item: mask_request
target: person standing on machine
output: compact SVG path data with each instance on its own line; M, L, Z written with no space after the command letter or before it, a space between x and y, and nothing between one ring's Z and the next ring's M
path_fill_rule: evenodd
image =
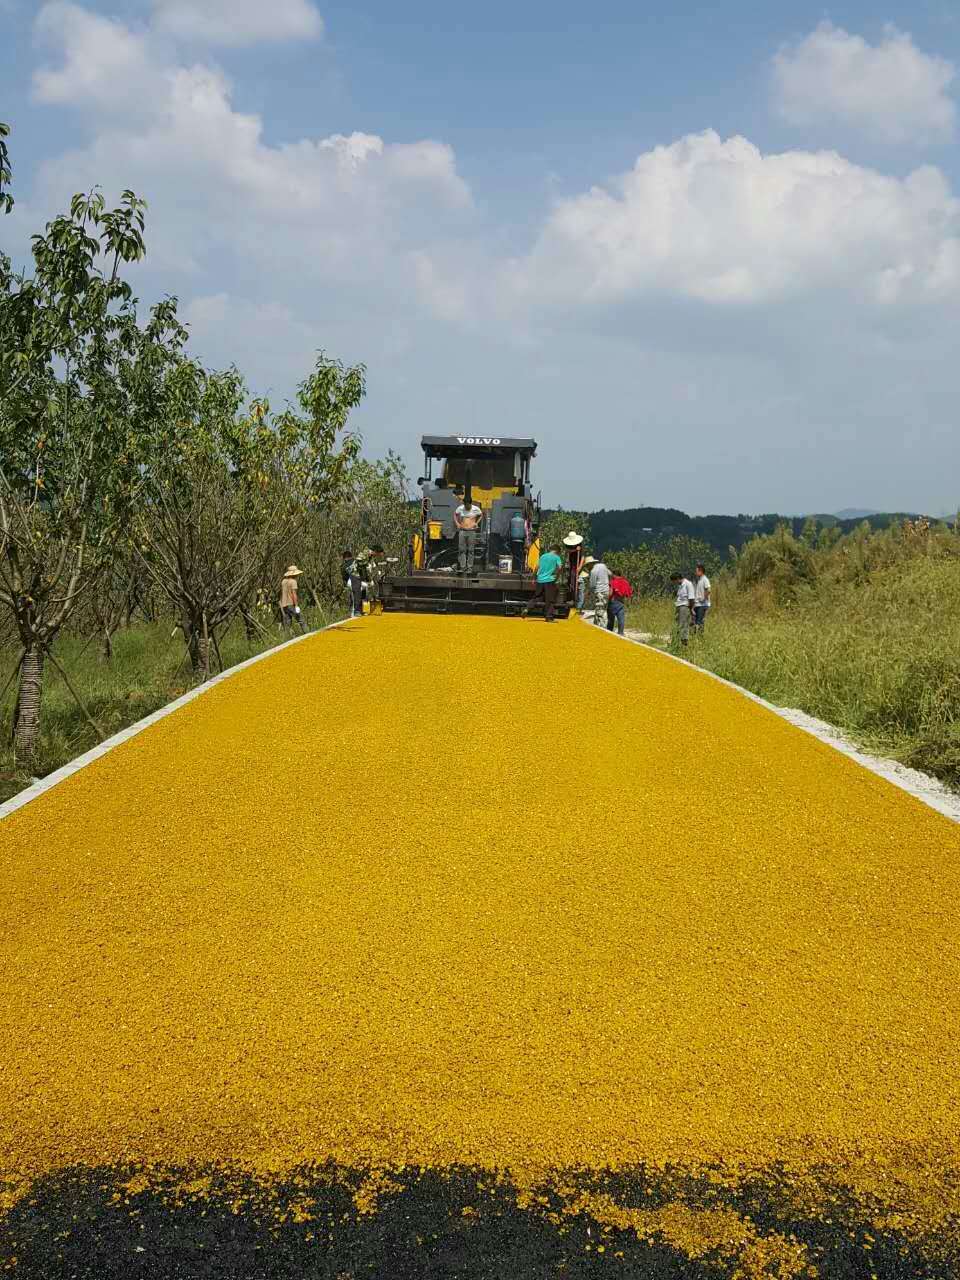
M460 575L473 573L478 532L483 513L480 507L473 503L472 496L468 487L464 500L456 509L454 518L458 533L458 567Z
M509 538L511 549L513 569L515 573L522 574L525 566L527 549L527 523L523 512L518 510L512 514L509 525Z

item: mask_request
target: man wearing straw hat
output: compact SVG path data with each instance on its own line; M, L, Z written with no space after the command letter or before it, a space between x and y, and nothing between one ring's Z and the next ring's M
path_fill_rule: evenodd
M582 601L580 589L580 578L583 561L583 537L575 531L571 530L563 539L563 545L567 560L567 594L571 604L575 601L578 611L582 610Z
M594 624L606 629L607 623L607 609L610 593L610 574L606 565L592 556L587 556L583 563L583 568L589 571L588 588L594 608Z
M298 578L303 572L293 563L287 569L284 574L281 585L280 602L282 618L282 623L284 630L296 623L304 634L307 630L298 603Z

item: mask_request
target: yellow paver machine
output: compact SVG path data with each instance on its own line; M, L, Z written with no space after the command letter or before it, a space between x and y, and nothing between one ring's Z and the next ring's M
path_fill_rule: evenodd
M529 470L538 445L534 439L495 437L426 435L422 439L425 472L419 481L422 491L420 527L411 543L406 573L387 576L382 583L383 610L441 613L489 613L516 616L526 609L533 615L544 613L542 600L531 604L540 552L541 497L533 493ZM480 509L473 554L461 547L456 516L459 507L467 514L473 506ZM564 566L557 605L557 617L568 617L575 596L576 568Z

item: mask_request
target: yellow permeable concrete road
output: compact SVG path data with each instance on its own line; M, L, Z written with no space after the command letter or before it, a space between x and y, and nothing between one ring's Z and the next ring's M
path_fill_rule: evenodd
M699 673L585 627L497 619L386 616L314 636L224 683L0 823L0 1170L30 1174L78 1163L236 1161L267 1171L330 1157L349 1163L468 1163L538 1167L668 1161L885 1159L905 1152L958 1153L960 834L947 820L751 702Z

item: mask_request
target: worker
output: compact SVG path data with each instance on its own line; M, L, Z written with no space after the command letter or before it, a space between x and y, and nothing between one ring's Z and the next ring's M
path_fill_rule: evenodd
M607 567L602 560L598 560L592 556L588 556L583 563L583 567L589 571L587 588L594 610L593 621L595 625L607 628L607 606L610 595L610 575Z
M577 608L580 609L579 598L579 577L581 572L583 559L583 537L575 531L571 530L563 539L563 544L567 557L567 593L569 601L578 600Z
M677 570L671 576L671 583L676 591L675 606L676 626L680 644L684 647L688 644L690 625L695 605L695 591L692 583Z
M478 531L483 511L471 499L466 498L456 509L454 517L458 533L458 569L460 574L472 574L473 571Z
M707 577L704 564L698 562L695 568L693 621L695 634L703 635L705 619L711 606L711 585L709 577Z
M610 579L610 596L607 609L607 630L612 631L616 630L619 635L624 635L625 627L625 615L626 601L632 596L633 590L628 580L621 575L613 574Z
M303 620L298 601L298 579L303 573L295 564L291 564L286 570L282 579L280 593L280 601L282 624L284 631L296 624L300 627L301 633L305 634L307 629Z
M357 563L352 551L345 549L342 554L342 562L341 569L343 581L350 598L350 618L362 616L362 581Z
M371 573L370 566L372 551L369 547L364 547L357 554L354 562L361 586L361 605L359 613L362 617L362 607L363 601L369 598L369 586Z
M368 575L368 595L372 612L375 604L381 599L381 585L382 579L386 572L386 554L382 545L376 543L370 550L367 563Z
M546 622L554 622L559 588L559 578L563 562L560 545L553 545L539 560L536 573L535 589L527 605L522 611L522 616L527 618L530 607L540 599L544 601L544 616Z
M511 517L509 525L509 538L514 572L522 573L525 567L527 543L527 522L523 512L518 510Z
M578 578L577 585L577 609L581 615L584 615L586 610L586 595L589 575L586 569L581 568Z

